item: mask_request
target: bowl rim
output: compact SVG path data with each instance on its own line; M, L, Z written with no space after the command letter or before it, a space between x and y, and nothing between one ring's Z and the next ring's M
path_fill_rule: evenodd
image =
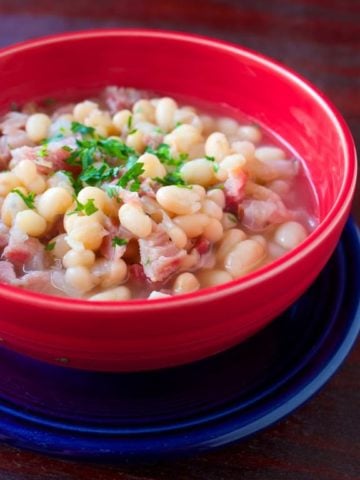
M118 302L114 301L94 302L87 300L44 294L26 290L6 284L0 284L0 297L34 306L78 312L93 312L127 313L191 305L210 301L251 288L262 282L274 277L298 262L316 248L336 227L350 207L356 187L357 171L357 160L355 144L349 128L341 114L329 99L313 84L290 68L269 57L237 44L202 35L162 29L126 28L93 29L54 34L17 43L0 49L0 59L18 53L57 43L63 43L92 38L117 37L137 37L167 40L197 45L242 57L261 65L279 76L284 78L301 90L319 106L323 109L333 124L340 138L345 160L342 184L336 200L327 214L317 227L299 246L261 268L242 277L215 287L204 288L192 293L152 300L142 299Z

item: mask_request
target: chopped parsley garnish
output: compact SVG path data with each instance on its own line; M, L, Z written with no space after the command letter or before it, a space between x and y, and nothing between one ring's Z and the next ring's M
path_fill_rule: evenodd
M205 158L206 159L209 161L214 162L215 162L215 158L214 156L210 156L206 155Z
M125 144L121 141L113 138L105 138L95 135L95 130L91 133L88 129L93 127L87 127L74 121L72 124L72 131L75 123L77 131L88 137L76 140L77 148L73 149L67 146L66 150L71 152L69 157L66 161L71 165L77 166L81 165L83 170L85 170L96 161L100 160L104 160L108 158L115 158L121 160L126 160L130 155L137 156L135 150Z
M136 133L137 131L137 129L136 128L132 129L131 131L129 131L128 135L132 135Z
M177 123L176 121L175 128L176 128L182 125L182 122L178 121Z
M82 135L87 136L85 135L94 136L95 134L95 128L87 126L78 122L72 122L71 125L71 131L74 133L79 133Z
M126 239L115 236L115 237L112 238L112 246L114 247L118 246L122 246L127 245L128 241Z
M100 184L106 181L112 180L112 179L117 177L120 171L120 167L109 167L108 163L103 162L100 166L96 167L93 165L88 166L79 176L79 180L93 186Z
M181 153L178 158L172 157L171 152L171 148L169 144L162 143L155 149L147 146L146 151L157 156L162 163L169 166L174 166L178 167L188 158L188 154L184 153Z
M127 122L127 126L128 130L131 130L132 128L133 117L131 114L128 118Z
M38 152L38 156L42 158L44 158L48 156L47 144L43 144L40 148Z
M95 205L94 203L94 199L88 199L86 203L84 205L75 198L76 205L77 205L75 209L67 214L67 215L71 215L75 214L79 212L83 212L85 215L89 216L98 211L98 209Z
M52 242L49 242L45 247L45 251L51 251L55 248L56 242L56 241Z
M20 196L21 198L29 209L35 209L34 200L35 202L35 193L30 191L28 195L23 194L20 190L15 188L11 191L13 192Z
M126 188L130 182L129 190L134 192L139 190L140 186L140 182L139 177L144 171L143 164L142 162L136 162L123 174L117 183L117 185L121 186L122 188Z
M65 138L64 137L64 131L62 133L61 130L64 130L63 128L60 129L60 133L58 133L51 137L44 139L40 141L40 144L44 145L48 145L50 142ZM69 146L68 148L70 148Z
M166 174L163 178L156 177L154 180L164 186L173 185L180 187L187 188L191 188L191 186L186 184L180 173L181 172L176 171L174 172L170 172Z

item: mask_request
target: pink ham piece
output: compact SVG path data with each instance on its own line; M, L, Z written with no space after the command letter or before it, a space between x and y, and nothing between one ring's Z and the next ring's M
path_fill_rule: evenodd
M0 123L0 130L3 134L0 138L0 170L6 170L11 159L11 149L18 148L24 146L34 146L33 142L28 137L24 129L27 121L28 115L18 112L10 112L5 115Z
M246 174L240 170L234 174L230 174L224 183L224 190L226 201L226 211L236 211L237 206L242 199L244 198L245 194L244 190L247 178Z
M3 283L11 284L16 282L16 275L13 264L7 261L0 261L0 282Z
M141 263L143 266L146 277L154 282L163 281L176 272L180 265L182 260L186 254L185 250L177 248L174 243L170 241L168 236L164 231L160 229L144 239L139 240Z
M280 199L270 198L266 200L250 199L245 199L239 206L239 217L241 220L243 226L250 229L255 232L260 232L266 230L270 225L279 224L288 220L291 218L291 214Z
M32 271L24 275L19 279L17 280L16 285L17 286L25 288L28 290L44 293L56 293L54 288L51 283L51 277L52 273L49 269L44 271Z
M38 239L34 238L25 238L27 237L13 229L10 233L9 242L5 248L3 253L3 257L10 262L17 268L22 268L26 271L39 270L44 270L48 267L49 259L44 247Z
M141 99L145 98L149 98L149 92L145 92L137 89L120 87L110 86L104 89L103 96L103 100L110 111L111 114L114 114L120 110L125 109L131 109L134 103Z
M67 137L67 138L56 141L49 142L44 150L42 146L38 146L33 148L26 146L14 149L11 153L13 158L11 163L13 167L22 160L27 159L33 161L37 166L39 173L48 174L60 170L66 170L71 171L75 169L65 161L70 156L70 152L62 148L65 146L72 148L76 148L75 138L71 137ZM43 157L39 155L40 150L47 153Z
M9 241L9 230L7 226L2 222L0 220L0 251L2 251L7 245Z

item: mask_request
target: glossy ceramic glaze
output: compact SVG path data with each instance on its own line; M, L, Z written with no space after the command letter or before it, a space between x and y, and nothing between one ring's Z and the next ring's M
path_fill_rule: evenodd
M251 117L283 138L305 161L319 200L320 225L301 246L270 265L229 284L191 294L164 300L98 304L46 296L23 291L4 285L0 286L1 307L0 336L9 347L47 361L87 369L127 371L158 368L194 361L232 346L259 330L303 293L322 269L336 246L348 214L356 181L356 159L352 138L342 118L323 96L294 74L266 58L238 47L199 37L174 33L127 30L88 32L58 36L22 44L0 51L0 107L5 110L11 102L20 102L39 97L60 96L69 92L91 90L110 84L127 85L229 106Z
M356 265L360 262L360 246L358 234L353 224L349 223L336 251L317 280L304 295L271 325L243 344L209 359L186 366L158 371L126 374L89 372L43 364L0 347L0 418L2 439L20 447L69 457L96 460L136 461L199 452L240 440L270 425L291 412L319 390L340 365L354 343L360 328L360 272Z

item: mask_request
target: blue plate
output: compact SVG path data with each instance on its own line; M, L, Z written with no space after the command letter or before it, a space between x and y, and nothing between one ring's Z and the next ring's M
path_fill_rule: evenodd
M234 442L253 434L281 419L302 404L321 388L342 363L355 341L360 328L360 240L355 225L349 220L336 252L311 288L289 309L264 330L246 342L226 352L206 360L182 367L145 373L123 374L85 372L47 365L21 356L4 348L0 349L0 438L16 446L68 457L104 460L143 459L203 451Z

